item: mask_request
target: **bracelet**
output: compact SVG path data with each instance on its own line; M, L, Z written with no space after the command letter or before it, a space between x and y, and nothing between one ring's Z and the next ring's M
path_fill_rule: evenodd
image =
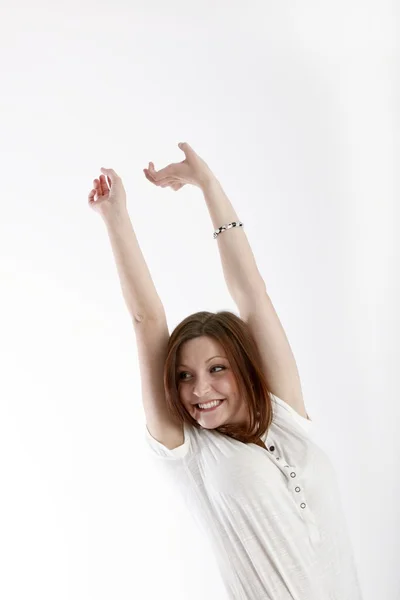
M221 232L231 228L234 227L243 227L243 223L239 221L240 222L233 222L226 225L224 225L215 230L213 235L214 239L218 237L218 236Z

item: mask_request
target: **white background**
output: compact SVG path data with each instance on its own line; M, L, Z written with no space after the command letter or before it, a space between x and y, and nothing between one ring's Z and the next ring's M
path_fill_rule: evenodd
M225 597L210 550L172 492L161 486L147 455L135 336L122 294L108 236L102 219L88 207L87 198L101 167L114 168L126 185L129 214L172 329L186 316L200 310L236 310L225 283L211 221L201 191L188 185L178 192L152 186L141 171L153 160L156 170L185 157L176 144L187 140L217 175L241 219L269 293L289 339L298 364L307 409L316 426L318 438L337 470L365 600L400 599L399 426L399 297L398 124L399 20L391 3L383 1L218 1L214 0L35 2L26 1L2 6L0 124L1 177L0 250L0 597L5 600L213 599Z

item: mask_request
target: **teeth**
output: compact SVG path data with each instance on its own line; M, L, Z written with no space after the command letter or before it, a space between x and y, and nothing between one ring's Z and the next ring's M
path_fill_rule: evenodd
M201 408L210 408L214 406L217 406L223 400L219 400L217 401L213 401L207 404L199 404L197 405Z

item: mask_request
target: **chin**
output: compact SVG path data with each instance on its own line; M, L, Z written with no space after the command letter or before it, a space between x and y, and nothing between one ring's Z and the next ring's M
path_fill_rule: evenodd
M201 428L207 430L213 430L222 425L223 424L219 424L212 426L206 426L198 422Z

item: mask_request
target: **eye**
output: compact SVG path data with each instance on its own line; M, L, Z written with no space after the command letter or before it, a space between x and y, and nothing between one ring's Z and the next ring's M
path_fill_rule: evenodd
M224 370L227 368L221 365L215 365L210 369L211 371L214 369L220 369ZM182 377L182 375L188 374L186 373L188 372L180 372L178 375L179 380L184 381L188 379Z

